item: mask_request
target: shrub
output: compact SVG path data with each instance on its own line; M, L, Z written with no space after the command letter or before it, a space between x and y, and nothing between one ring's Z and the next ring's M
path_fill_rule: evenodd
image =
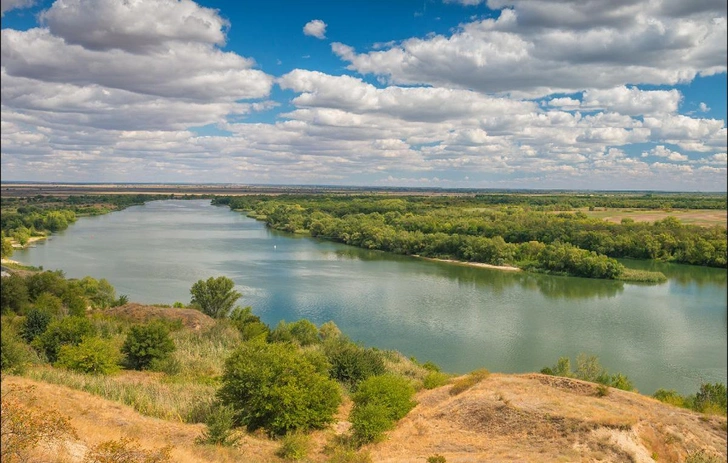
M597 386L596 395L599 397L604 397L609 395L609 386L608 386L604 384L600 384Z
M389 411L386 405L375 403L370 403L359 406L355 406L351 413L350 420L352 424L353 434L354 440L360 445L378 441L382 438L383 433L393 428L395 421L389 417Z
M311 441L310 437L300 432L295 432L284 436L281 442L281 447L277 450L276 455L287 460L297 461L304 460L309 452L311 445Z
M226 360L221 387L217 393L222 403L232 406L236 412L236 420L251 430L262 428L273 434L284 434L291 431L319 428L331 422L341 400L341 392L337 384L322 373L292 345L279 343L267 344L261 340L254 340L243 344Z
M424 388L430 390L444 385L448 383L450 378L447 374L436 371L431 371L423 378L423 384Z
M232 446L237 442L238 438L233 434L234 420L235 413L232 407L223 405L216 403L209 412L205 420L206 429L202 432L201 436L196 439L196 443L226 446Z
M396 421L405 416L416 404L412 399L415 391L409 381L404 378L391 375L372 376L361 382L357 391L352 397L354 404L351 414L351 420L355 440L360 443L372 442L380 438L381 434L392 427Z
M22 337L26 342L30 342L45 331L50 323L52 318L48 312L34 308L29 310L24 321L21 329Z
M446 459L444 456L437 454L431 456L427 458L427 463L446 463Z
M425 369L434 372L439 372L441 371L439 366L433 362L429 361L428 361L421 365Z
M319 335L319 331L315 324L306 319L302 319L290 324L289 328L291 333L295 340L302 346L314 344L320 342Z
M633 391L634 389L633 385L631 381L628 377L620 373L612 374L609 380L609 386L619 389L627 391Z
M685 463L719 463L723 461L718 455L711 454L704 450L700 450L698 451L689 453L686 458Z
M58 360L58 355L62 346L67 345L77 345L81 343L84 338L95 335L95 330L89 319L78 317L68 317L51 322L48 327L32 344L44 352L49 362L54 363Z
M48 292L43 292L45 293L40 294L33 304L36 308L51 315L56 317L60 316L64 314L64 309L63 304L60 298Z
M547 367L541 370L541 373L550 375L568 377L574 376L571 370L570 359L567 357L560 357L557 362L553 367Z
M119 441L113 440L103 442L92 448L88 451L83 461L85 463L165 463L171 461L171 446L167 446L160 449L150 450L140 449L137 441L133 439L121 438Z
M486 369L480 369L472 372L466 376L458 379L454 382L450 390L450 395L456 395L461 393L470 388L479 382L487 378L491 373Z
M329 372L331 377L354 389L355 389L360 382L372 376L382 375L385 371L385 365L380 353L371 349L366 349L342 339L336 339L327 343L323 349L331 365Z
M3 322L0 334L0 371L20 374L24 372L27 366L37 360L30 346L24 343L13 327L9 324Z
M365 451L358 451L354 448L344 445L338 445L329 451L330 456L326 463L372 463L371 455Z
M44 272L36 273L27 277L26 281L28 289L28 293L31 301L36 301L45 293L58 297L63 293L67 285L67 282L62 271L46 271Z
M319 331L319 336L322 341L325 341L341 337L342 333L336 324L332 321L328 321L320 326Z
M654 398L664 403L667 403L676 406L681 407L685 407L685 398L674 390L658 389L653 395Z
M85 373L106 375L114 373L120 370L119 364L121 360L121 355L117 347L109 341L96 337L87 337L79 345L65 345L61 347L56 364L71 370Z
M9 276L0 278L0 310L2 314L7 314L12 312L17 313L21 313L29 299L28 292L24 279L16 274L12 274Z
M166 358L169 354L175 350L175 345L169 334L169 330L166 325L157 321L154 321L144 325L132 326L122 347L122 352L127 356L127 361L132 368L139 370L147 369L153 360L160 360Z
M262 322L258 316L252 314L252 310L251 307L239 308L241 307L237 307L230 313L230 319L232 323L240 332L243 340L247 341L259 337L267 338L270 332L269 326Z
M725 384L719 383L702 383L693 403L693 408L697 411L705 413L713 413L725 415L726 413L727 399L727 393Z

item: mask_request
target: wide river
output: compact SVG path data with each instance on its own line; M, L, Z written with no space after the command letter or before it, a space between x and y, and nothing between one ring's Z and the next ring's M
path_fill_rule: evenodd
M240 305L249 305L268 324L307 318L317 324L332 320L351 338L369 346L398 350L421 361L432 360L448 371L460 373L483 367L500 372L529 372L554 364L561 355L574 358L581 352L596 355L609 371L626 373L642 393L650 394L661 387L694 394L701 382L726 382L726 270L627 260L630 267L661 269L670 279L667 283L649 286L579 278L560 277L475 268L365 250L269 230L262 223L204 200L158 201L102 216L80 219L69 229L13 256L21 263L63 270L67 276L105 278L132 301L147 303L190 302L190 286L199 279L224 275L234 280L243 297Z

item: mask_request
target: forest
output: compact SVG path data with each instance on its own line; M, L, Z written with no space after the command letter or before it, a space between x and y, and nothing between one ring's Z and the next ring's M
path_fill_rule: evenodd
M725 205L725 197L667 197L653 196L636 198L620 197L611 199L563 196L549 197L522 197L515 195L440 197L411 197L298 195L272 196L214 197L213 203L246 212L274 229L305 234L364 248L403 254L518 267L527 270L594 278L660 281L660 277L653 274L628 271L615 258L655 259L661 261L726 268L726 227L718 225L707 227L685 224L670 216L652 223L623 219L621 223L612 223L588 216L582 211L571 212L572 204L594 208L598 204L633 204L646 208L667 204L684 207L698 204L702 207Z

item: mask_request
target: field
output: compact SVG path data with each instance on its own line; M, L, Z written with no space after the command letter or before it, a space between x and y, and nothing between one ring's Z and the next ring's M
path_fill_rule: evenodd
M725 210L697 209L693 210L653 210L621 208L595 208L591 211L587 208L581 208L573 212L580 211L590 217L601 218L609 222L615 223L619 223L625 218L630 218L637 222L654 222L665 218L671 216L680 220L683 224L696 225L708 227L717 225L726 226L728 221L728 216Z

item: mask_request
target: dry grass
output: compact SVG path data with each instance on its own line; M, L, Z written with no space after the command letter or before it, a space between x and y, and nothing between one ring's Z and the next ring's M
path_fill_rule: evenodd
M680 220L683 224L688 224L708 227L718 225L726 226L728 222L727 214L725 210L702 209L690 210L652 210L617 208L597 208L597 210L589 211L588 208L582 208L578 210L590 217L601 218L609 222L620 223L623 218L630 218L637 222L653 222L664 219L669 216L673 216Z
M171 321L181 321L183 325L191 329L196 330L207 328L215 324L215 320L199 311L194 309L174 308L152 306L135 303L130 303L105 310L103 314L134 322L147 322L156 319L163 319Z
M440 454L449 462L482 461L563 462L581 461L652 462L654 456L661 462L682 462L690 452L705 448L726 458L726 434L720 427L726 418L708 417L709 423L700 414L666 405L639 394L612 389L607 397L596 397L596 384L573 379L550 377L538 374L524 375L493 375L454 397L448 393L449 386L419 393L417 398L419 405L390 432L388 441L368 447L374 461L404 463L425 461L429 455Z

